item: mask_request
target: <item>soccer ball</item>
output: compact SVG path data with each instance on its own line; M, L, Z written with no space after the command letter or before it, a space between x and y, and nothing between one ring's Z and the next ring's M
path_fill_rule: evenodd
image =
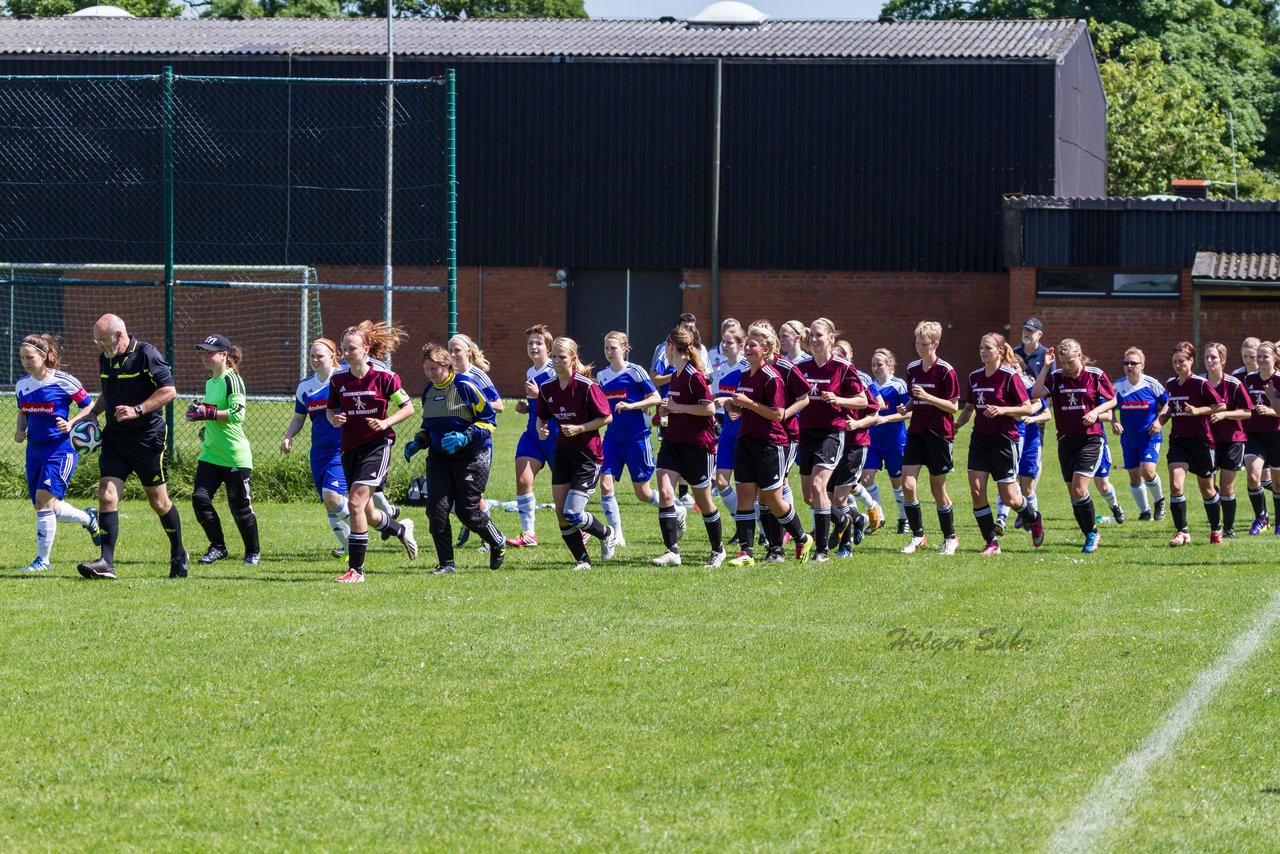
M92 421L81 421L74 426L70 433L70 443L76 451L84 453L96 452L102 445L102 432L96 423Z

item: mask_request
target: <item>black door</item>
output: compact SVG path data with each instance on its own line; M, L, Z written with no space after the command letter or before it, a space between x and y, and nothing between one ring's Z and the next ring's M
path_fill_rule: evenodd
M579 342L583 360L603 367L603 336L612 330L620 330L627 334L632 344L631 360L649 370L653 351L676 324L683 307L682 270L572 270L568 299L569 335Z

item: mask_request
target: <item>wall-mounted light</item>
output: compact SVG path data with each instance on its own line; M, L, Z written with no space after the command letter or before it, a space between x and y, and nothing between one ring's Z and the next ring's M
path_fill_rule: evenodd
M568 272L565 268L561 268L556 271L555 277L557 281L548 283L549 287L564 289L570 288L571 284Z

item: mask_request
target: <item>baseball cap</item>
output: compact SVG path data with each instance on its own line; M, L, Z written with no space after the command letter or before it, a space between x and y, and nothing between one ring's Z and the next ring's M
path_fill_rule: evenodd
M1022 325L1023 328L1027 328L1038 331L1043 331L1044 329L1042 321L1038 318L1034 317L1029 317Z
M212 352L231 352L232 345L228 338L220 334L215 333L205 337L204 339L196 344L196 348Z

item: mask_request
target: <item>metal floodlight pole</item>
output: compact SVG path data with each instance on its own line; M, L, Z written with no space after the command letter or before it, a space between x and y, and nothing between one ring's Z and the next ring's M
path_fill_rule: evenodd
M383 281L383 321L390 325L393 321L393 173L394 115L394 57L393 24L394 5L393 0L387 0L388 4L387 14L386 117L386 190L385 219L385 247ZM390 355L386 360L390 363Z
M456 77L455 69L449 67L446 71L446 130L447 230L446 263L448 302L448 329L450 338L457 334L457 210Z
M174 365L174 292L175 280L174 263L175 259L174 242L174 132L173 69L167 65L163 70L162 87L163 121L163 230L165 243L164 288L165 310L165 356L170 365ZM172 456L174 439L174 405L172 401L165 408L167 452Z

